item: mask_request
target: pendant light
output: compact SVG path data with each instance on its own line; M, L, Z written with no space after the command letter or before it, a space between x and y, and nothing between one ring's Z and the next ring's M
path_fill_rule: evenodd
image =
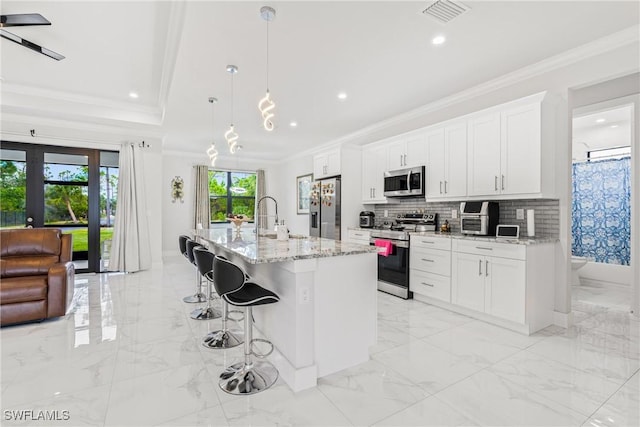
M206 152L209 157L210 161L210 165L213 167L214 166L218 156L218 152L215 146L215 142L212 136L211 146ZM214 106L217 102L217 98L213 97L209 97L208 100L212 107L212 125L215 134L215 127L213 126L214 122Z
M238 67L234 65L227 65L226 70L228 72L231 74L231 123L229 128L224 135L225 138L228 144L229 150L231 154L235 154L235 153L239 148L238 144L238 140L239 136L235 131L233 122L234 104L234 96L233 92L234 86L234 76L238 71Z
M269 24L275 17L275 9L268 6L263 6L260 10L260 15L267 23L267 35L266 39L267 47L266 52L267 52L266 93L264 97L259 101L258 106L263 118L263 126L265 130L270 131L274 130L274 124L271 119L274 117L273 111L276 105L270 97L269 86Z

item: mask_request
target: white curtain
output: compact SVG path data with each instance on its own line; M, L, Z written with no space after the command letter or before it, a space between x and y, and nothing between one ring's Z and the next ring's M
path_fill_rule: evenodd
M266 191L265 174L264 170L258 169L256 172L256 203L262 197L266 195ZM263 227L265 227L268 213L267 204L264 202L262 202L259 211L256 211L256 218L253 220L257 221L259 217Z
M204 229L210 228L210 204L209 195L208 172L208 166L204 165L197 165L193 167L195 171L194 210L194 219L193 228L197 228L200 223Z
M121 148L119 156L119 173L117 205L108 271L134 272L149 269L151 265L150 247L148 225L146 214L146 201L144 187L144 174L142 154L139 147L129 143L124 143Z

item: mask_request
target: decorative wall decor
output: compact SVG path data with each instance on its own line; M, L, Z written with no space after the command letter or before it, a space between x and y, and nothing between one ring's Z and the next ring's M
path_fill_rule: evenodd
M178 199L182 203L184 203L184 180L179 176L177 176L172 179L171 184L171 189L172 203L175 203Z
M310 199L311 193L311 186L313 179L313 175L311 174L296 177L297 185L296 184L297 192L297 214L309 214Z

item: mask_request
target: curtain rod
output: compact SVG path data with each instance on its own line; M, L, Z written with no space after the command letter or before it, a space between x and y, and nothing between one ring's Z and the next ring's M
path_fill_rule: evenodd
M597 162L603 160L610 160L617 159L621 160L626 159L630 159L631 157L629 154L621 155L612 154L612 155L605 156L601 156L593 159L588 159L577 161L572 161L572 164L585 163L592 163Z

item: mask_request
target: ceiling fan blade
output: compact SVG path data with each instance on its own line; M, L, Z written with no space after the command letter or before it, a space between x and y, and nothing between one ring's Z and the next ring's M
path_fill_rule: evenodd
M22 14L0 15L0 27L24 26L43 25L51 25L51 22L49 21L41 15L36 13L29 14Z
M0 29L0 36L30 49L59 61L60 60L65 58L64 56L34 43L20 37L12 33L2 29Z

